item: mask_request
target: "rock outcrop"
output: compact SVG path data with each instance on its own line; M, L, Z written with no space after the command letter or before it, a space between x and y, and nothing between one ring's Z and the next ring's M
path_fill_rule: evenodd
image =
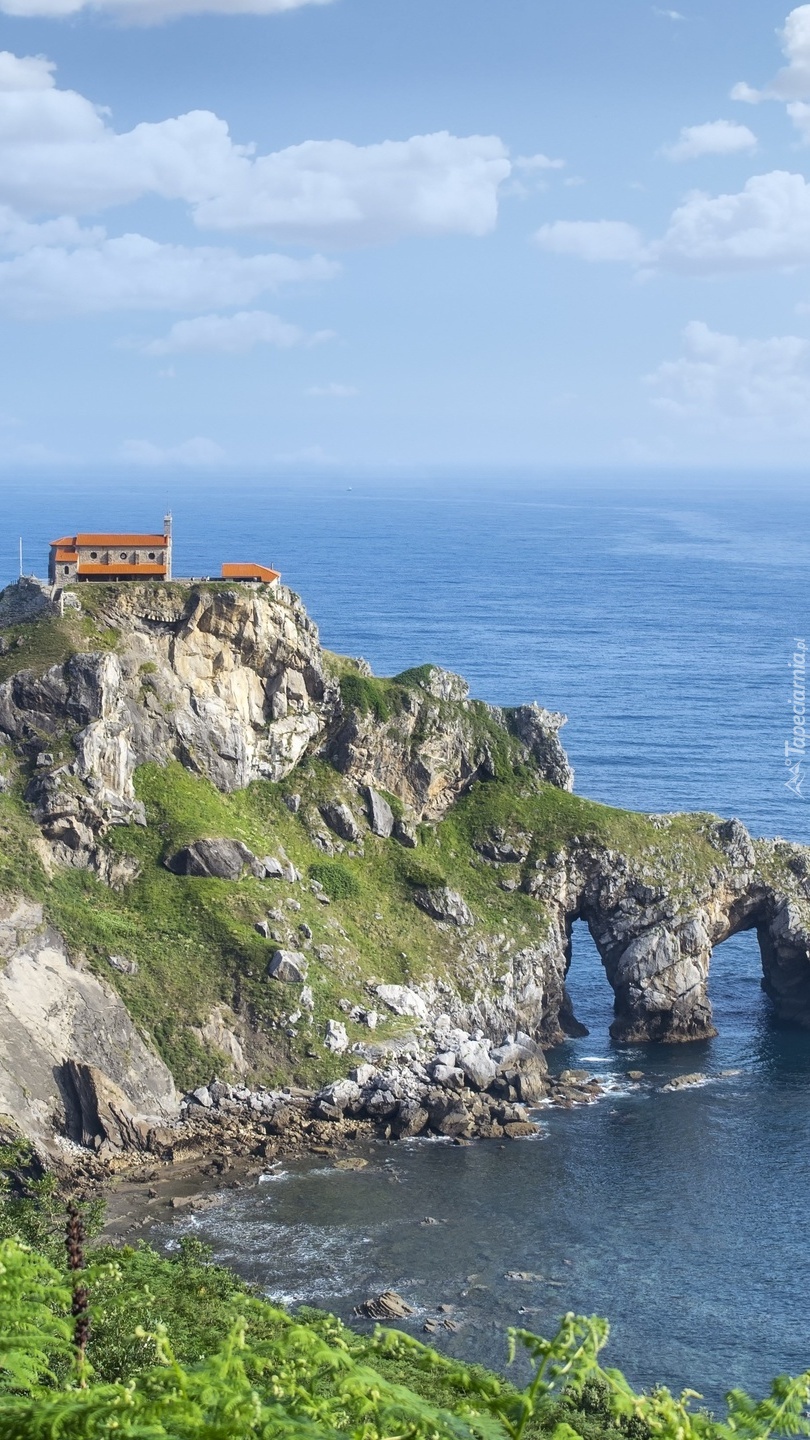
M258 779L284 780L307 753L319 753L352 781L370 787L374 833L385 833L390 808L373 787L389 790L408 807L395 830L403 845L415 844L414 820L439 818L473 782L496 773L498 749L508 735L548 782L571 789L574 777L557 735L564 718L533 705L507 712L469 700L466 681L436 667L424 667L417 682L397 687L397 713L386 722L345 702L320 646L317 629L296 595L279 585L271 591L220 586L136 585L105 587L97 622L118 637L113 650L80 652L45 670L23 668L0 685L0 735L8 738L33 769L25 795L60 863L93 867L110 883L126 883L133 876L125 861L115 864L98 847L112 825L145 824L144 812L134 793L133 776L139 764L177 760L227 793ZM54 613L54 603L38 584L21 580L0 594L0 625ZM343 839L357 838L357 821L347 806L326 807L325 822Z
M118 994L90 972L73 966L62 936L45 924L41 906L17 896L0 896L0 936L3 956L0 971L0 1112L11 1116L24 1134L42 1147L54 1147L56 1136L101 1145L105 1139L116 1147L128 1142L138 1124L162 1123L178 1113L179 1101L169 1070L140 1035Z
M620 1043L685 1042L715 1035L707 981L713 948L740 931L756 930L763 964L763 984L779 1018L810 1027L810 858L805 848L782 841L753 841L739 821L713 822L706 816L703 839L710 864L684 874L672 869L672 861L648 848L634 856L583 840L524 869L521 888L544 904L548 927L542 943L513 954L499 993L482 985L469 1013L482 1024L518 1024L550 1043L571 1032L573 1017L564 985L571 957L571 927L577 919L586 921L614 993L613 1039ZM659 834L667 831L679 817L655 817ZM484 944L479 962L488 971L493 961Z
M396 712L383 721L377 714L355 708L339 716L326 737L322 753L341 774L370 790L383 789L399 798L417 819L437 821L476 780L495 778L498 768L498 751L507 735L512 736L543 780L568 790L573 788L573 772L557 733L567 717L532 705L509 711L469 700L466 681L436 667L429 667L429 677L399 689Z
M166 886L185 887L183 922L193 926L195 901L222 909L221 939L207 912L198 934L180 933L181 943L223 945L211 958L196 1014L178 1018L192 1049L241 1077L301 1060L365 1054L374 1029L376 1082L359 1078L360 1102L350 1089L321 1094L322 1118L354 1111L403 1135L497 1133L528 1122L508 1107L537 1104L547 1085L541 1048L581 1032L566 988L575 922L588 925L614 996L616 1043L685 1042L714 1034L708 984L712 949L742 929L758 933L765 988L779 1017L810 1028L810 850L784 841L754 841L740 822L707 816L636 816L579 801L559 734L564 717L535 705L502 710L471 699L461 678L431 665L384 682L321 650L315 627L291 592L215 585L101 586L85 599L99 645L87 651L67 619L45 648L49 657L69 633L74 650L58 663L14 669L16 629L5 642L0 702L3 789L18 779L40 833L28 841L48 876L63 866L92 867L102 880L123 891L148 863L166 915ZM171 1078L108 985L71 962L66 942L47 925L40 907L18 894L0 909L0 1105L38 1142L56 1133L101 1148L125 1147L177 1111ZM275 782L227 804L209 794L206 829L179 849L162 837L189 833L187 798L181 828L167 823L158 846L108 843L111 827L147 825L134 783L137 766L174 761L227 794L261 780ZM145 947L139 964L117 949L109 929L93 953L125 995L142 997L151 969L171 977L173 960ZM0 625L47 627L54 605L42 588L19 584L0 596ZM408 1029L419 1037L405 1080L385 1049ZM0 822L19 811L6 793ZM239 835L269 853L258 857Z

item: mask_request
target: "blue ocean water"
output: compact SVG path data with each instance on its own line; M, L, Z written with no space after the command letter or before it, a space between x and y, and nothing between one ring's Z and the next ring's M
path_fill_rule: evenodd
M786 788L785 746L793 725L790 660L797 638L807 638L810 501L796 480L655 476L595 483L586 477L387 481L333 477L166 482L136 476L127 484L28 482L7 489L0 540L0 579L17 573L17 535L25 539L25 568L44 573L47 539L78 529L152 527L169 502L175 517L176 573L215 574L222 559L269 560L304 598L329 648L366 657L382 675L431 659L466 674L476 695L505 704L534 699L571 717L562 736L577 770L577 791L602 801L649 810L700 809L738 815L754 832L809 841L807 800ZM422 1142L371 1151L368 1169L354 1174L301 1166L190 1222L229 1260L276 1295L327 1305L346 1316L363 1296L391 1284L417 1304L416 1333L430 1307L451 1302L461 1328L438 1339L455 1353L501 1365L504 1327L517 1322L546 1332L567 1308L609 1314L615 1326L610 1356L640 1384L694 1385L715 1402L732 1383L761 1388L773 1373L810 1366L810 1245L807 1238L810 1137L810 1037L774 1027L762 991L755 937L739 936L716 951L711 984L720 1037L703 1045L617 1053L609 1043L610 994L588 936L577 935L570 989L591 1034L549 1057L558 1069L574 1062L615 1078L610 1098L576 1113L547 1113L542 1140L505 1147L485 1143L466 1149ZM739 1071L695 1090L662 1095L659 1085L675 1073ZM635 1066L649 1077L642 1090L627 1089L624 1073ZM509 1270L531 1270L544 1280L510 1282Z

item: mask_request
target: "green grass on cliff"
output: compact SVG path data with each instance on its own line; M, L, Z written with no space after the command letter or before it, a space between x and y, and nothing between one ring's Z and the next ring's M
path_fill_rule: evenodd
M181 1085L191 1086L227 1069L227 1062L193 1035L218 1002L240 1012L257 1036L250 1056L255 1077L272 1082L293 1078L302 1084L333 1077L345 1064L321 1046L326 1019L343 1018L352 1039L369 1039L368 1029L345 1019L339 1001L375 1009L374 984L451 977L463 993L462 936L451 927L440 929L413 904L415 885L446 883L461 892L477 917L475 937L499 936L498 947L529 945L543 936L547 921L542 905L521 890L501 889L578 836L648 861L654 870L685 886L719 859L704 835L709 817L677 816L661 829L644 816L603 806L522 777L476 784L437 827L422 826L416 851L366 834L361 855L355 845L330 858L313 842L312 831L328 834L316 808L327 800L347 799L359 816L361 800L328 765L311 760L280 785L261 782L227 796L179 765L141 767L135 783L148 814L148 827L122 827L109 832L112 849L135 860L141 873L133 883L114 891L83 870L57 869L48 877L37 852L44 848L20 798L0 796L0 888L34 894L44 902L50 919L99 974L117 987L135 1019L152 1037ZM301 886L246 877L238 883L174 876L162 862L177 849L203 836L240 838L258 855L287 855L306 879ZM275 946L307 949L315 1005L313 1021L288 1022L297 1000L292 988L266 980L266 968ZM530 837L527 866L491 867L475 848L497 831ZM108 965L110 953L138 961L137 976L119 975ZM273 909L285 919L269 922L280 941L266 940L254 928ZM310 877L322 883L332 902L324 906L308 885ZM396 1033L404 1023L385 1014L378 1035ZM301 796L301 812L292 815L283 798L293 791ZM311 945L302 938L301 923L313 931Z
M114 650L119 640L118 632L91 613L78 614L68 610L64 617L53 616L4 628L0 632L8 648L0 656L0 683L23 670L30 670L39 675L49 668L63 663L75 654L92 650Z

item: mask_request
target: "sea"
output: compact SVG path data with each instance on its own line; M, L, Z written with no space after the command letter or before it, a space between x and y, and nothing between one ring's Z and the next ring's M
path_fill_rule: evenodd
M173 510L176 574L216 575L223 559L270 562L304 599L329 649L366 658L379 675L431 660L467 676L474 696L505 705L534 700L570 716L562 737L575 768L577 792L606 803L654 812L698 809L741 818L753 833L810 842L810 769L795 748L794 658L810 638L810 495L802 475L710 474L323 474L26 476L4 482L0 580L17 575L21 537L25 572L45 573L48 539L80 529L158 528L165 508ZM609 1039L612 997L590 937L577 925L570 985L576 1011L591 1033L549 1053L551 1068L582 1067L606 1079L604 1099L572 1112L542 1110L540 1138L516 1144L417 1141L368 1147L366 1168L347 1172L315 1160L277 1167L215 1208L155 1229L154 1242L172 1248L189 1231L277 1301L325 1307L346 1319L367 1296L393 1287L414 1307L406 1326L418 1337L442 1304L456 1327L429 1337L450 1354L502 1368L510 1325L549 1335L565 1311L605 1315L612 1326L607 1358L640 1386L692 1387L717 1408L732 1385L760 1392L775 1374L810 1369L810 1035L775 1024L762 989L756 936L735 936L716 950L709 984L719 1036L690 1046L617 1049ZM711 1077L695 1089L663 1090L671 1078L695 1071ZM632 1068L645 1072L640 1086L627 1083Z

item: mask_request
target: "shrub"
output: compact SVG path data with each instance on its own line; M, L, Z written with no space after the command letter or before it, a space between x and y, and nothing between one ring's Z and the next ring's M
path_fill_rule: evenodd
M756 1402L737 1389L727 1396L728 1415L720 1421L692 1405L701 1398L690 1390L678 1398L662 1387L645 1396L635 1393L619 1371L601 1367L600 1356L610 1330L605 1320L566 1314L551 1341L518 1328L509 1331L510 1359L519 1348L528 1356L533 1372L526 1389L518 1391L494 1374L445 1358L404 1333L378 1329L371 1341L355 1336L331 1316L293 1317L243 1291L232 1296L242 1313L231 1312L227 1329L196 1363L180 1361L165 1326L158 1321L151 1331L132 1321L125 1306L128 1287L140 1305L150 1291L126 1277L127 1261L84 1266L80 1243L73 1246L71 1269L56 1265L15 1240L0 1243L0 1432L5 1440L95 1440L112 1435L127 1440L231 1440L375 1440L395 1436L408 1440L525 1440L545 1433L552 1440L582 1440L572 1421L593 1436L591 1417L604 1424L601 1436L652 1437L663 1440L757 1440L809 1433L810 1370L796 1379L778 1378L766 1399ZM134 1329L133 1369L111 1380L95 1376L85 1353L86 1319L104 1326L104 1306L96 1306L95 1293L113 1288L121 1293L114 1324ZM444 1377L445 1408L386 1376L392 1365L413 1376ZM206 1280L197 1256L181 1259L192 1281ZM221 1280L211 1276L221 1305L226 1299Z
M312 863L309 870L310 878L320 884L327 895L334 900L349 899L359 895L361 887L354 875L340 862L332 861Z
M394 677L394 683L409 688L417 687L424 688L429 684L432 672L435 668L432 664L427 663L421 666L408 668Z
M435 889L445 887L448 883L445 875L426 864L411 860L407 865L404 873L407 884L414 888Z
M344 708L357 710L362 714L373 714L378 721L383 722L389 719L402 708L402 696L400 691L390 682L376 678L349 672L342 675L340 681L341 698Z

